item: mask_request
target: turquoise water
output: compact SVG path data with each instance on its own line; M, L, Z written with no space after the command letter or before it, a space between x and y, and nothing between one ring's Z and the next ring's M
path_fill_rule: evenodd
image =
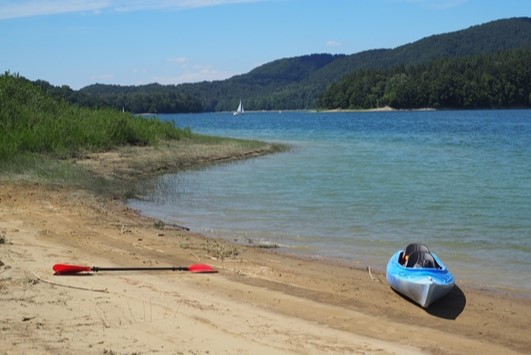
M531 110L490 111L444 111L344 113L285 112L281 113L247 113L241 117L226 113L160 116L198 133L290 143L294 148L289 152L172 175L166 175L147 181L145 199L129 201L130 206L170 223L182 224L207 235L218 236L244 243L274 243L283 246L287 252L310 254L316 257L340 258L355 265L369 265L376 269L384 270L390 255L410 242L424 242L441 257L457 279L482 286L514 287L531 291Z

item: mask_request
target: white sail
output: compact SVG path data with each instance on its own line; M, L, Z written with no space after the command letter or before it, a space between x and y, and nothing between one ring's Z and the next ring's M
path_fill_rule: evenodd
M241 101L240 99L239 105L236 111L232 113L234 114L232 115L237 115L245 113L244 112L243 106Z

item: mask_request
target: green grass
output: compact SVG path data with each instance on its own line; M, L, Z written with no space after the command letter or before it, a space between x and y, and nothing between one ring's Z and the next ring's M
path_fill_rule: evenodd
M191 130L176 128L172 122L167 122L156 119L147 119L107 108L95 109L83 108L53 99L44 93L37 87L25 79L6 73L0 77L0 160L7 159L23 153L42 153L51 154L61 157L70 157L85 151L102 151L125 145L152 145L163 139L171 139L178 140L192 135Z

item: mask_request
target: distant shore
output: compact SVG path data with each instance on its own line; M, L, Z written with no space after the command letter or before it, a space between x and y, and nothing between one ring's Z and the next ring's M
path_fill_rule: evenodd
M385 106L383 107L368 109L343 109L337 108L339 109L323 110L319 112L323 112L331 113L335 112L385 112L406 111L434 111L437 109L427 107L427 108L405 109L399 109L393 108L389 106Z

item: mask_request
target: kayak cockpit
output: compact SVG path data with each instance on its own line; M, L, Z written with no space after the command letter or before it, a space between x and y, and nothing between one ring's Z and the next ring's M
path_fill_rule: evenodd
M431 253L427 252L416 251L412 253L409 257L407 262L406 267L415 268L428 268L441 269L437 262Z
M399 254L398 263L404 267L413 268L428 268L441 269L441 267L431 253L426 245L417 243L409 244L403 252Z

